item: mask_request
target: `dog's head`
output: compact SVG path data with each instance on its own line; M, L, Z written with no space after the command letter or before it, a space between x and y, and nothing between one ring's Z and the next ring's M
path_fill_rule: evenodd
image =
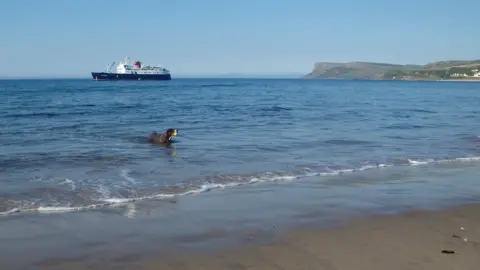
M169 130L168 128L166 132L168 139L169 140L177 136L178 135L178 131L179 130L175 129L170 128Z

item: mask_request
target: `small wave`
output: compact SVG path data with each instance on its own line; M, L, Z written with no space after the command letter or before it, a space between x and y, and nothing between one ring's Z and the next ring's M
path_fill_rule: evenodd
M461 157L449 159L433 159L417 160L409 158L404 160L404 162L395 162L395 164L379 163L381 164L369 164L354 168L343 168L327 167L321 171L315 171L309 168L297 173L275 173L269 172L262 174L245 177L239 176L220 176L215 178L215 181L206 182L198 186L184 187L165 188L153 193L138 196L134 196L137 192L130 193L130 197L116 197L112 195L109 189L104 186L100 186L97 191L102 195L90 204L82 206L58 206L30 205L25 207L15 206L0 213L3 216L23 212L58 213L65 212L80 211L92 209L112 206L144 200L160 199L204 193L209 191L243 185L268 182L287 181L292 181L307 177L320 176L333 176L363 171L403 165L412 166L419 166L437 163L436 164L456 162L476 162L480 161L480 156L475 156L471 157ZM127 178L129 173L128 169L121 171L122 177ZM66 179L63 183L72 185L73 181ZM132 182L137 180L131 177Z
M437 160L433 159L417 160L407 159L410 165L418 166L419 165L426 165L436 163L440 164L443 163L462 162L471 162L480 161L480 156L475 156L473 157L462 157L450 159L441 159Z
M107 107L109 107L113 109L137 109L144 108L145 106L144 104L140 103L133 104L119 103L114 103Z
M410 111L415 112L424 113L428 113L433 114L438 112L430 110L422 109L413 109Z
M480 161L480 156L475 156L477 157L462 157L449 160L450 159L440 160L438 161L442 163L449 162L461 161L465 162Z
M234 87L238 85L239 84L233 83L224 83L220 84L203 84L199 85L199 87L204 88L204 87L208 88L225 87Z
M416 166L419 165L423 165L428 164L432 162L433 162L433 160L419 161L408 159L408 162L412 165Z
M291 111L292 109L287 107L277 106L271 106L273 107L262 108L259 110L264 111L270 112L287 111Z
M426 127L422 125L406 124L395 124L384 127L387 129L405 130L420 129L424 128Z
M329 170L326 172L311 172L308 170L302 173L281 174L268 172L263 174L244 178L245 177L225 176L217 180L223 183L208 182L196 187L178 188L166 188L157 193L150 194L142 196L130 197L112 197L110 192L105 186L101 185L96 192L100 193L101 197L97 202L83 206L41 206L17 207L0 213L0 215L6 215L23 212L56 213L78 211L100 208L115 205L147 200L171 198L208 192L213 190L265 182L291 181L306 177L317 176L332 176L340 174L371 169L385 166L381 164L377 166L371 165L361 167L357 169L351 169Z
M62 182L59 183L62 184L66 184L70 186L72 191L74 191L76 189L76 185L75 182L67 178Z
M15 168L25 168L37 166L43 166L53 162L60 164L72 165L73 164L88 164L101 162L107 165L114 165L125 164L129 162L131 157L125 154L116 154L105 153L99 150L86 151L82 153L76 153L72 154L69 152L63 152L59 150L54 152L41 152L25 154L21 153L14 155L0 155L0 171Z
M34 112L30 113L23 113L7 114L3 116L6 118L27 118L40 117L44 117L49 118L62 115L61 113L45 112Z
M127 169L123 169L122 171L121 169L120 176L122 177L126 180L133 184L135 184L137 182L135 178L134 178L129 175L131 172L131 171Z
M457 136L461 139L467 142L474 143L476 143L480 141L480 136L467 133L462 133L464 134L458 134Z
M76 110L78 111L72 110L66 110L63 112L34 112L14 113L6 114L1 117L8 118L49 118L67 116L73 116L86 115L91 114L92 110L88 110L84 109L86 110ZM108 111L104 110L106 111L99 111L96 113L105 113Z
M61 104L50 104L43 107L45 109L59 109L64 110L62 109L67 109L71 110L73 108L90 108L98 106L95 104L91 104L87 103L85 104L81 104L69 103L65 104L59 103Z
M375 144L372 142L359 140L347 139L337 139L333 140L327 140L324 142L328 144L341 145L364 145Z

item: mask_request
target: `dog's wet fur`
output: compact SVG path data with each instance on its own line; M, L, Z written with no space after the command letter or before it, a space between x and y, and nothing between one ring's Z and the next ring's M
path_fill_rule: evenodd
M160 134L155 131L154 131L150 134L148 138L148 142L156 144L160 144L165 145L171 144L171 139L175 137L178 132L178 130L177 129L169 128L164 132Z

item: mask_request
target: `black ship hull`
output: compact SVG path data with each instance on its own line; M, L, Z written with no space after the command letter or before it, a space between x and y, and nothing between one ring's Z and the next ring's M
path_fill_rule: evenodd
M92 76L94 80L171 80L171 75L169 74L125 74L117 73L97 72L92 72Z

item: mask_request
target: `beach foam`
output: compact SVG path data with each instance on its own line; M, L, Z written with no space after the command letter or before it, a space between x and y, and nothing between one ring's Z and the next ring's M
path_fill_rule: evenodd
M431 164L439 164L461 162L476 162L480 161L480 156L474 156L470 157L460 157L449 159L431 159L417 160L408 158L403 161L396 160L395 163L387 164L364 165L357 168L333 169L326 167L319 171L315 171L311 168L305 166L302 171L296 172L268 172L261 174L249 176L229 175L220 177L216 180L210 181L197 186L193 186L170 188L166 188L169 192L162 192L162 188L157 192L141 196L123 197L112 196L110 189L103 185L100 185L97 190L99 195L96 199L89 198L85 201L93 201L94 203L76 206L62 205L56 206L36 205L30 201L27 207L23 206L16 206L0 213L0 215L9 215L22 212L57 213L87 210L118 205L138 201L157 199L165 199L208 192L217 189L230 188L243 185L263 183L267 182L292 181L307 177L324 176L337 176L370 170L393 167L408 166L425 166ZM138 183L136 179L129 176L129 169L122 169L119 175L132 184ZM72 191L76 191L76 185L74 181L70 179L66 179L58 184L70 186Z

